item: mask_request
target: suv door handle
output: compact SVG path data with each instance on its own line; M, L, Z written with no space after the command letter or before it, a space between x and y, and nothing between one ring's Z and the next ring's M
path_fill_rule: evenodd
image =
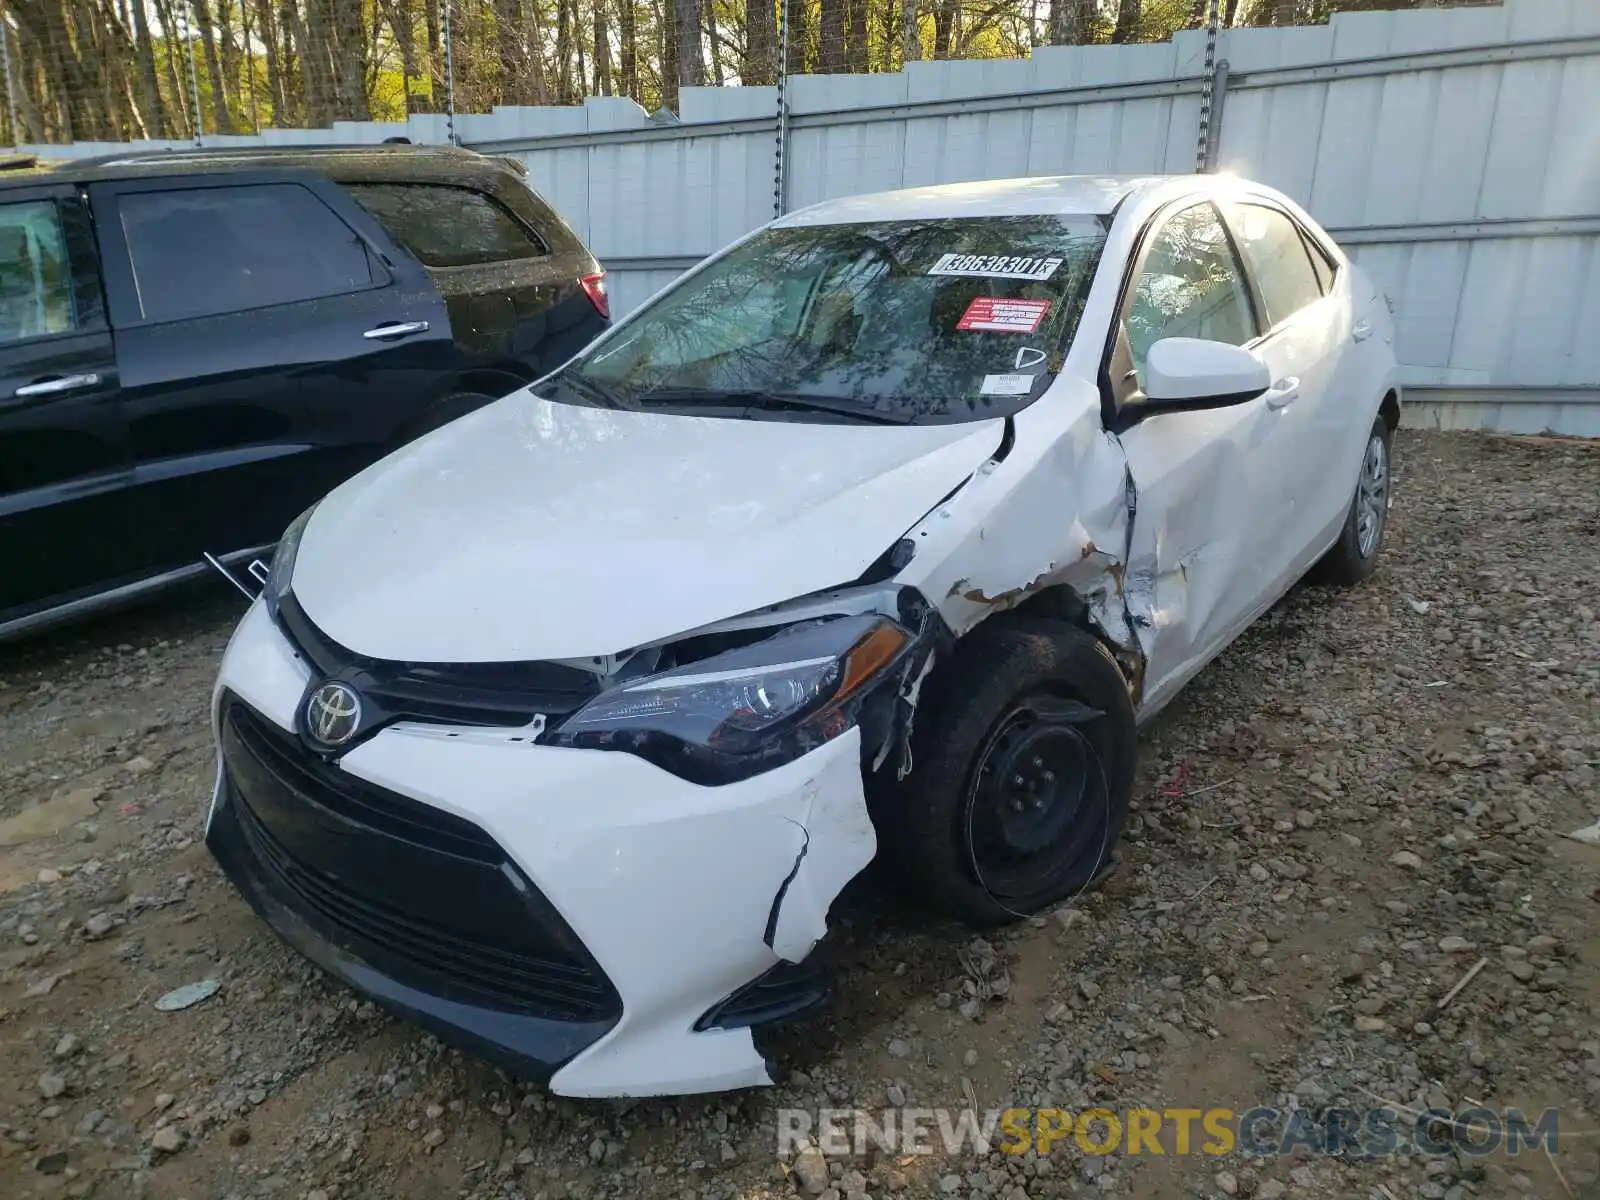
M1352 336L1354 341L1359 342L1364 341L1372 335L1373 331L1371 324L1367 320L1362 320L1355 323L1352 330Z
M16 398L23 399L53 395L97 386L102 382L101 376L95 373L88 373L37 381L17 388L13 394Z
M430 331L430 324L426 321L414 321L410 322L388 322L364 331L362 336L369 340L385 340L401 338Z
M1275 384L1265 394L1266 403L1269 408L1275 410L1284 408L1298 398L1300 382L1299 377L1286 377Z

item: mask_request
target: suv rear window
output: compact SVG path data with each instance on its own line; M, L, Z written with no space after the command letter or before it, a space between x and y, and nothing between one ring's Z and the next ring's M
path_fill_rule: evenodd
M262 184L126 193L118 198L120 217L131 260L142 317L158 321L249 310L365 290L374 283L366 247L340 218L309 190L296 184Z
M458 267L545 256L549 252L536 235L492 197L474 189L450 185L388 183L345 185L354 196L388 231L391 235L428 267Z

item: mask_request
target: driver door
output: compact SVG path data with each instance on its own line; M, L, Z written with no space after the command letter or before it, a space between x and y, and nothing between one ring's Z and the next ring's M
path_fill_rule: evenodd
M1136 495L1127 581L1127 598L1147 658L1142 718L1154 712L1271 601L1273 522L1261 519L1277 500L1277 429L1268 406L1269 395L1241 404L1201 411L1154 413L1119 431ZM1242 346L1258 337L1261 323L1237 253L1215 206L1203 201L1162 215L1144 241L1122 305L1117 343L1108 367L1113 394L1136 395L1149 347L1166 337L1203 338Z

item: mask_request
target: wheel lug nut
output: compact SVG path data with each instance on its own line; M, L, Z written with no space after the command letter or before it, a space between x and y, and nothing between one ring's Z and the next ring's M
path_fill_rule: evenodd
M1036 755L1033 759L1032 764L1035 769L1041 769L1045 766L1041 757Z
M1027 781L1024 776L1020 774L1016 774L1013 778L1013 785L1020 788L1025 786Z

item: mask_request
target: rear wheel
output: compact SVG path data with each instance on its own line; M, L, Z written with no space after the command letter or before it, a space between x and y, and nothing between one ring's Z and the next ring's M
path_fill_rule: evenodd
M979 628L959 644L954 661L925 698L913 736L913 774L889 788L876 805L880 845L886 862L915 899L956 918L981 923L999 923L1022 917L1081 892L1111 867L1113 850L1127 819L1136 745L1133 709L1123 675L1106 647L1081 629L1048 620L1001 617Z
M1363 455L1359 478L1339 539L1317 566L1314 574L1324 582L1351 587L1373 575L1382 545L1391 493L1392 431L1381 414L1371 429Z

